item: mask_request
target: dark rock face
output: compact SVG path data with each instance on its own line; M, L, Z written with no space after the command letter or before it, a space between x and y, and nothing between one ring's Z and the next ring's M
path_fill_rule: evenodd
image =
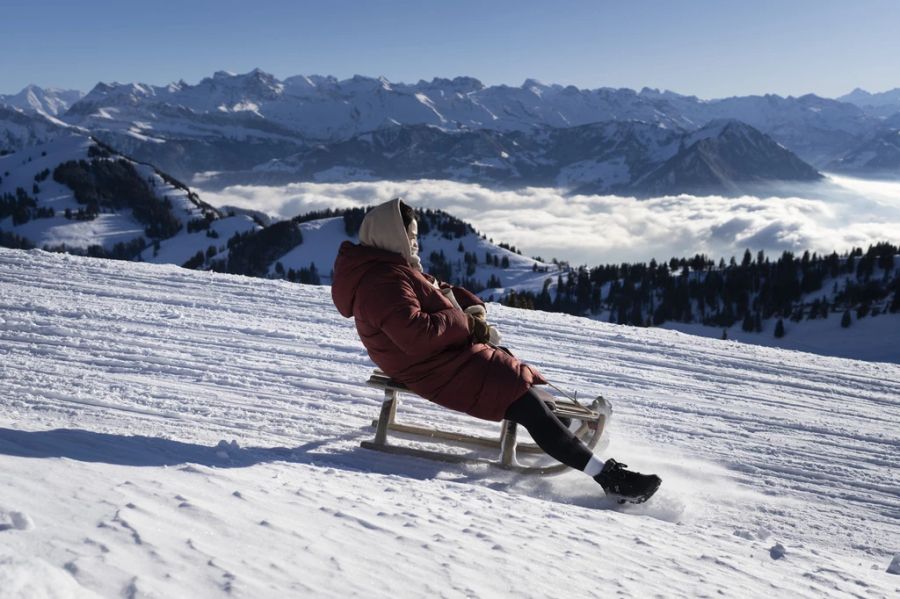
M879 134L856 147L841 158L829 164L825 169L848 173L858 173L896 178L900 177L900 119L896 119L897 128L889 127Z
M539 186L564 186L574 193L622 193L643 196L676 193L711 193L731 195L744 193L750 185L787 181L816 181L822 175L785 148L752 127L736 121L718 121L691 133L638 121L617 121L568 128L506 133L488 130L449 132L430 126L396 126L361 135L347 141L312 146L287 159L275 161L264 169L238 174L238 179L269 183L320 180L344 176L396 180L430 178L485 183L508 187ZM217 183L228 184L227 176Z
M721 193L727 195L739 194L751 190L753 186L777 182L792 182L815 181L823 177L816 170L770 138L748 125L735 121L712 124L691 137L700 137L632 185L632 190L645 195L658 195L666 193Z

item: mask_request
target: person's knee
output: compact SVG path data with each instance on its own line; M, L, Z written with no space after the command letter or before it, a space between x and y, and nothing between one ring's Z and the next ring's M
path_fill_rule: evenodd
M558 415L557 410L558 406L555 398L550 393L539 387L532 387L529 391L541 404L546 417L553 419L557 419L567 428L571 427L572 421L570 418Z
M505 417L527 427L531 423L541 418L546 408L539 398L534 394L532 389L530 389L508 406Z
M554 397L547 391L537 386L533 386L529 389L529 393L531 394L540 401L551 411L556 411L556 402Z

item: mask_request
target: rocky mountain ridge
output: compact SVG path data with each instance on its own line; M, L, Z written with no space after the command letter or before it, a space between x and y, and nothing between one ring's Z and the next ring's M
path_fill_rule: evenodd
M684 133L700 129L717 120L738 120L756 129L816 168L842 168L865 174L875 170L867 163L884 164L884 158L864 161L846 159L892 128L892 118L876 114L851 102L828 99L810 94L797 97L766 95L705 100L668 91L603 88L583 89L528 80L518 87L503 85L487 86L472 77L441 78L409 84L362 76L341 80L327 76L293 76L282 80L257 68L241 75L220 71L194 85L181 81L162 86L134 83L100 83L80 99L57 92L54 102L11 101L12 96L0 96L0 102L23 118L34 117L32 128L70 126L91 134L127 154L156 165L185 180L207 171L230 173L229 178L239 182L239 174L270 170L274 160L282 167L296 155L314 152L317 146L340 144L386 129L432 127L446 133L467 133L486 137L520 134L539 137L542 130L565 130L605 123L640 123ZM8 151L23 146L36 136L3 134L0 123L0 141ZM344 169L331 174L353 178L358 169ZM579 160L598 161L596 155L584 154ZM436 154L431 161L440 165L444 157ZM23 94L36 98L40 95L33 89Z
M271 161L248 172L232 172L209 177L205 183L220 186L241 182L275 185L298 181L449 179L505 187L543 186L565 188L571 193L611 193L642 196L681 193L719 193L730 195L752 192L753 185L780 182L816 181L821 177L818 172L764 134L739 121L723 120L689 132L640 121L615 121L564 128L546 128L530 131L499 132L487 130L450 132L427 125L387 127L340 142L314 145L290 157ZM700 154L706 167L700 168L694 157Z

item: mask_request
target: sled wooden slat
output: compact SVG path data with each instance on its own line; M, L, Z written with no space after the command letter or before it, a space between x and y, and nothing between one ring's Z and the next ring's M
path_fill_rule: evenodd
M468 443L480 446L500 449L501 440L497 438L473 435L421 426L401 423L394 421L389 423L388 430L433 439ZM529 444L518 444L518 451L528 453L544 453L537 445ZM372 426L377 428L379 419L372 420Z
M506 469L523 473L547 475L562 472L568 468L561 464L543 467L527 467L516 463L504 466L493 460L462 454L454 454L389 444L380 445L370 441L362 441L361 447L390 454L409 456L436 461L455 464L482 464L492 466L500 466Z
M453 454L395 445L384 444L380 444L370 441L362 441L361 446L365 448L389 453L405 455L452 463L458 463L487 462L487 460L476 458L462 454Z
M562 464L544 467L520 465L516 459L517 453L540 454L544 452L536 445L531 443L518 444L516 440L518 426L514 421L504 420L498 437L486 437L397 422L396 417L401 392L412 393L406 386L392 379L377 369L367 381L367 385L383 390L384 398L378 419L371 422L376 429L374 440L361 442L361 447L394 454L401 454L453 463L486 463L521 472L549 474L565 471L567 467ZM580 426L573 432L592 449L599 442L611 413L611 407L601 396L589 407L567 399L562 401L552 398L551 408L557 416L580 421ZM428 440L438 440L500 449L499 462L462 454L448 453L389 444L388 437L390 431L424 438Z

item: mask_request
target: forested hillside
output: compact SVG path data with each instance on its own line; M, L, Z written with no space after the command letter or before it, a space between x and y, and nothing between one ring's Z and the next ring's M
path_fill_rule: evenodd
M760 251L755 257L748 249L739 263L734 257L727 265L723 259L718 263L703 255L657 262L581 267L557 274L553 294L554 280L547 279L541 292L513 291L500 298L507 305L580 315L603 316L611 322L641 326L660 325L668 321L694 322L726 328L740 322L744 331L763 332L763 321L773 318L798 321L825 318L832 312L843 312L842 326L849 326L853 319L900 312L900 279L897 275L900 247L885 242L840 255L836 252L823 256L805 251L799 258L789 251L772 261ZM776 337L780 326L783 335L783 323L774 325Z

